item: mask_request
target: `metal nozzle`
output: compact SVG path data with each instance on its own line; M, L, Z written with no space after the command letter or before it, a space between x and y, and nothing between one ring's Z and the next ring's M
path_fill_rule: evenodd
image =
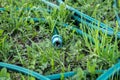
M62 37L60 36L56 27L54 27L52 39L52 43L55 48L61 48L62 46Z
M55 48L61 48L62 46L62 37L59 35L53 35L52 39L52 43Z

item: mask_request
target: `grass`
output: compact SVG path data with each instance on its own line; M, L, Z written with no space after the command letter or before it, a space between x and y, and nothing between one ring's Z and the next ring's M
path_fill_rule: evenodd
M13 64L27 68L35 71L41 74L46 75L63 72L70 71L76 71L79 73L78 74L71 78L65 80L89 80L94 80L98 77L95 74L95 70L102 69L107 69L116 63L118 58L119 58L120 53L119 40L117 38L108 36L105 34L96 30L89 29L86 25L79 24L79 28L85 32L87 28L87 32L94 38L95 44L91 44L93 43L87 40L89 39L86 36L82 37L79 35L75 34L75 32L70 30L69 28L63 28L60 26L56 26L58 29L63 38L64 42L63 43L63 47L60 49L56 49L52 46L51 42L52 32L53 28L56 24L55 20L59 21L60 23L64 22L68 23L68 21L70 25L74 25L74 21L69 19L72 13L71 13L63 7L66 7L63 5L60 6L60 12L53 8L53 12L49 14L48 12L38 10L30 11L23 10L23 8L29 7L32 8L32 7L39 8L47 8L41 1L37 0L0 0L0 7L5 7L10 12L1 12L0 15L0 61L1 61ZM111 0L77 0L74 2L71 0L66 0L66 3L91 16L111 26L116 30L114 31L119 31L119 29L116 21L115 20L115 16L112 5L113 1ZM0 73L0 80L17 80L15 79L24 80L36 80L32 77L28 76L15 72L11 71L7 71L7 70L3 68ZM44 17L48 20L48 24L42 22L38 23L34 23L31 19L29 22L27 20L23 20L24 17L38 17L36 18ZM90 72L90 76L84 75L84 70L88 70ZM99 34L102 38L101 42L97 38ZM20 7L21 9L17 11L16 12L16 7ZM5 79L1 76L4 76L3 73L7 74Z

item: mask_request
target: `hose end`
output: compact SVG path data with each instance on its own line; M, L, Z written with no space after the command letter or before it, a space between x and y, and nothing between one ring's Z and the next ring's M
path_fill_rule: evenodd
M63 43L62 38L61 36L56 34L57 35L53 35L52 38L52 43L54 47L58 49L62 47L62 41Z

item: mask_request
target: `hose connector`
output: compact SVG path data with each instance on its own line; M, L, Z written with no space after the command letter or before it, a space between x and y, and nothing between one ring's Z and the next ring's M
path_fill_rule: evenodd
M62 47L62 41L63 43L62 38L61 36L60 36L56 27L54 27L53 31L53 35L51 40L54 47L58 49Z
M52 38L52 43L55 48L61 48L62 46L62 37L59 35L53 35Z

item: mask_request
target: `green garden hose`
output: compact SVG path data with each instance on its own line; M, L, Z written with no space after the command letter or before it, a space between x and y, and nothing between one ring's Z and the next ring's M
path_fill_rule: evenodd
M100 76L96 79L99 80L108 80L113 76L116 74L117 76L117 72L119 75L120 67L120 61L112 67L110 68L106 71Z
M34 77L39 80L57 80L61 78L62 77L66 78L74 76L76 73L77 75L77 72L71 71L72 72L67 72L63 73L55 74L44 76L36 72L30 70L23 67L22 67L15 65L10 64L2 62L0 62L0 68L6 68L6 69L14 71L25 74L26 75L28 75ZM96 74L105 72L105 70L96 70L95 72ZM89 72L85 70L84 72L87 74L89 74Z
M26 69L22 67L10 64L4 63L5 62L0 62L0 68L6 68L10 70L16 71L24 74L32 76L39 80L50 80L50 79L46 77L35 72L28 69Z
M88 26L103 32L104 33L106 33L111 36L116 35L118 39L119 38L120 40L120 32L118 32L115 34L113 33L115 33L113 28L101 22L100 22L97 20L85 14L70 6L66 5L66 8L71 11L74 12L75 15L72 16L76 19L74 20L78 20L76 21L80 22L84 24L88 25ZM46 0L42 0L42 2L43 2L49 6L53 8L55 8L59 9L59 6L50 2ZM64 2L61 0L57 0L60 4Z

